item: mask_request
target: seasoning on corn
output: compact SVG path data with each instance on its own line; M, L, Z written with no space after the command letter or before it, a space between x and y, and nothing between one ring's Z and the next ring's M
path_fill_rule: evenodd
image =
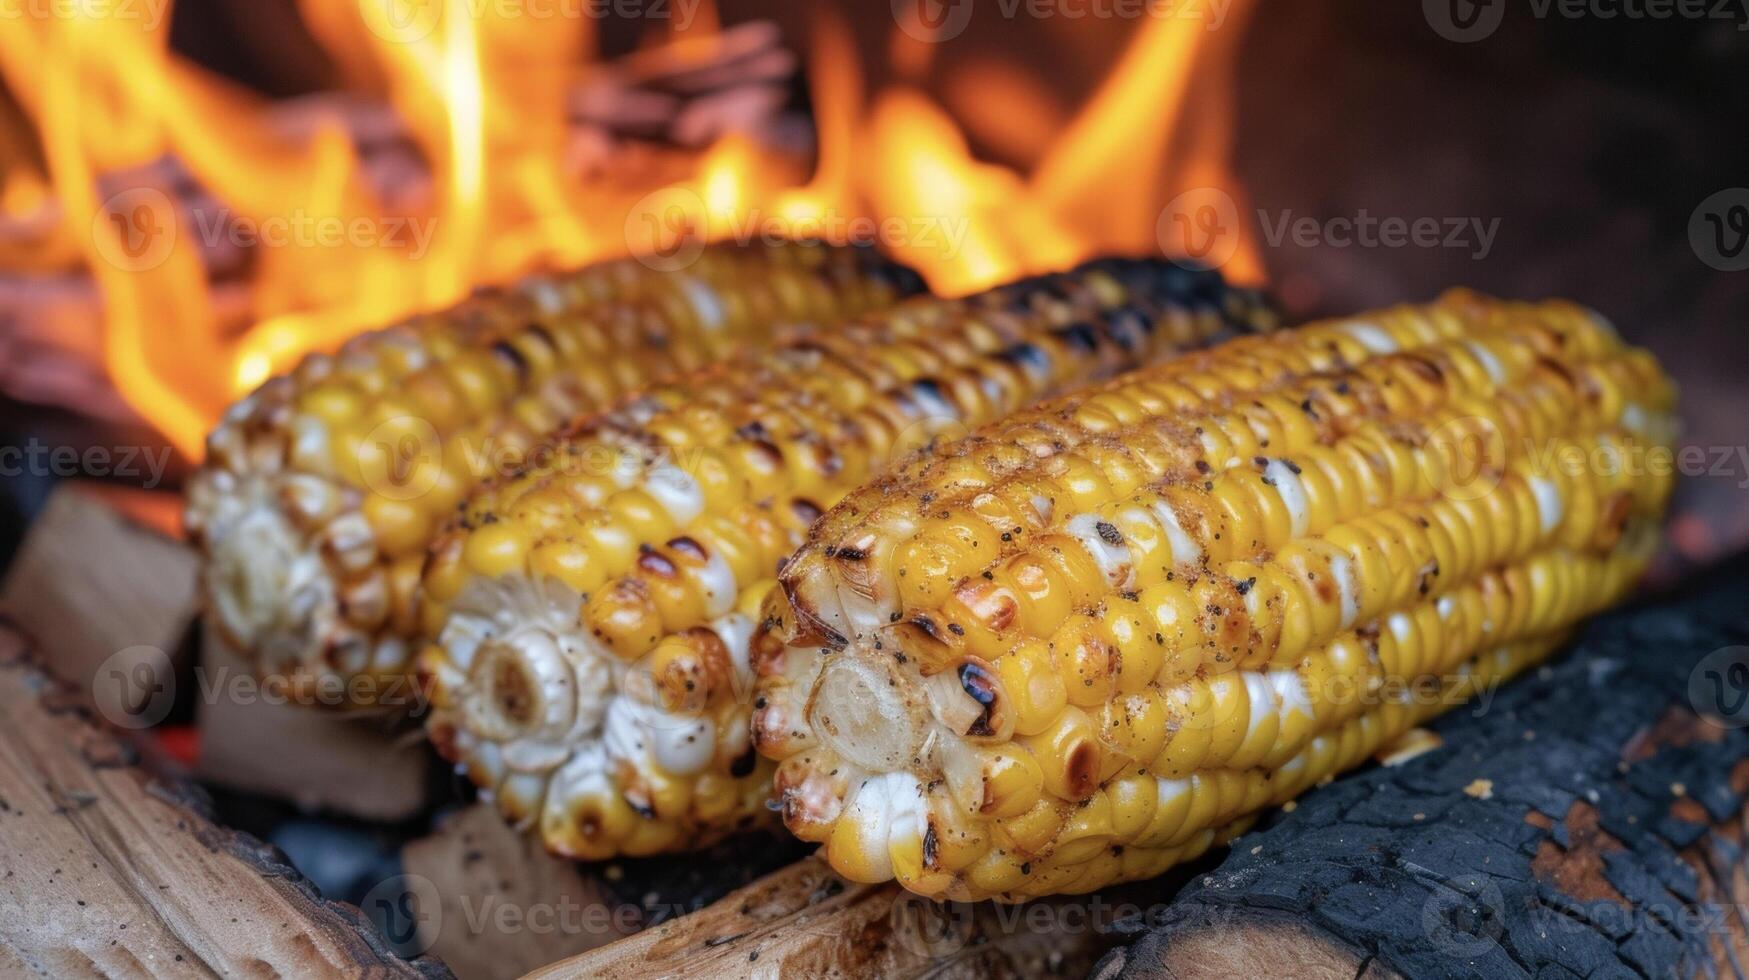
M236 404L208 439L208 460L190 484L186 524L204 559L203 581L210 621L266 674L283 673L307 703L356 705L386 699L415 655L417 581L431 535L475 484L524 455L545 435L579 412L599 410L638 386L697 367L797 325L884 307L923 288L919 277L868 249L797 243L709 246L685 271L657 272L631 257L482 292L456 307L353 339L334 356L316 354Z
M1081 892L1155 874L1240 832L1258 812L1350 767L1421 720L1547 655L1578 620L1623 596L1647 560L1671 485L1667 470L1633 464L1669 441L1675 392L1650 355L1625 346L1597 316L1566 303L1517 304L1457 291L1434 303L1232 342L1015 415L851 494L813 526L809 542L785 568L754 644L757 749L780 763L774 782L786 824L855 881L895 879L919 894L969 900Z
M421 677L432 694L428 728L437 747L491 794L509 819L535 821L549 850L586 859L691 847L765 815L770 766L760 765L747 737L751 677L747 650L759 606L779 569L819 512L905 450L1001 415L1088 378L1106 376L1241 327L1268 325L1255 296L1226 288L1217 275L1156 261L1106 260L958 300L919 299L765 353L736 359L659 388L565 434L545 464L489 486L467 502L461 522L435 544L424 580L427 634L438 638L421 659Z

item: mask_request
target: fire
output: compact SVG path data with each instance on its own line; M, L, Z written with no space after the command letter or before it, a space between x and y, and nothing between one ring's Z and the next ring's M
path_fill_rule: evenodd
M0 250L26 271L77 262L101 292L106 372L126 401L191 459L225 404L314 349L330 349L357 331L457 301L478 284L696 237L753 236L778 231L869 238L919 268L938 292L955 295L1104 252L1159 252L1164 246L1212 257L1237 279L1260 278L1258 256L1236 219L1243 198L1228 168L1232 138L1232 67L1248 4L1236 3L1219 31L1191 16L1141 16L1122 56L1082 107L1061 105L1045 69L988 58L954 62L952 43L930 43L894 27L881 76L897 79L870 92L849 25L829 9L815 17L807 40L816 141L812 154L729 128L701 151L647 154L611 173L574 139L569 92L600 69L591 19L535 17L535 6L467 0L300 0L300 12L349 87L341 98L275 105L237 88L169 50L167 5L157 18L138 16L152 4L68 4L0 28L0 73L36 134L0 134ZM686 57L722 36L717 11L705 4L687 24L651 34L648 47ZM42 147L40 169L15 144L33 138ZM979 160L973 145L995 148L1005 162ZM32 249L16 248L15 235L36 235Z

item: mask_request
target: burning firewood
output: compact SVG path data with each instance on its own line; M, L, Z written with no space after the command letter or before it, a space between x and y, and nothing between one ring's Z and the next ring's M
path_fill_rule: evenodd
M806 123L782 116L797 61L769 22L751 22L727 28L720 35L659 46L594 68L578 80L568 96L568 171L581 181L620 178L659 187L662 175L682 177L716 138L737 132L769 146L785 145ZM10 262L0 280L0 394L31 402L62 405L105 418L128 416L108 382L103 352L103 297L96 281L80 269L75 251L59 246L67 227L58 202L47 197L26 215L0 217L0 254L30 256L34 263ZM328 93L289 100L270 109L266 128L295 143L308 141L325 126L345 132L371 197L389 213L416 215L429 208L435 188L430 168L406 124L388 105L348 94ZM101 175L97 197L101 201L129 200L128 193L150 188L169 197L184 226L202 231L184 237L195 242L213 292L216 317L238 331L251 317L249 290L260 245L239 233L232 206L205 188L182 160L166 156L143 166ZM58 264L43 265L45 254Z

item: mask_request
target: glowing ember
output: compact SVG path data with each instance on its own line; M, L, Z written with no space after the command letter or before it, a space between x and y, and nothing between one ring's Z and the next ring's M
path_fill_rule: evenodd
M141 18L139 5L69 4L56 15L17 19L0 33L0 73L36 130L47 172L34 170L27 153L0 154L0 246L10 256L20 233L37 237L14 266L27 273L79 259L103 294L105 368L125 399L191 459L224 405L313 349L330 349L355 332L461 299L474 285L634 250L670 251L693 239L798 233L874 240L923 271L936 291L957 294L1103 252L1186 250L1222 262L1236 279L1258 279L1262 269L1237 217L1244 199L1227 169L1232 134L1231 65L1250 5L1236 2L1218 31L1194 17L1141 17L1111 74L1079 111L1056 102L1048 71L988 59L953 63L953 49L894 29L888 55L895 77L921 81L937 61L948 90L940 102L917 82L868 91L848 26L829 10L816 18L809 42L817 152L779 148L729 129L702 151L646 157L627 172L600 173L600 147L577 144L570 93L592 72L593 24L588 17L537 17L517 4L454 0L300 0L301 13L351 89L309 110L263 102L168 51L169 10ZM723 35L708 3L650 40L682 55ZM221 271L242 282L245 310L219 302ZM977 160L967 132L1026 169ZM0 150L32 137L0 128Z

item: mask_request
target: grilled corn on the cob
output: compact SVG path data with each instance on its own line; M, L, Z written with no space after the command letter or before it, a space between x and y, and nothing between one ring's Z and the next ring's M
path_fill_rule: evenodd
M353 339L335 355L314 355L235 405L208 439L208 461L190 485L186 525L205 558L203 581L211 621L266 673L282 673L315 704L367 705L384 699L411 664L418 575L432 534L474 484L505 468L575 413L600 409L630 390L770 338L787 324L824 321L885 306L923 289L919 277L868 249L797 243L710 246L683 272L658 272L630 257L481 293L456 307Z
M424 579L427 634L437 638L420 662L434 705L427 724L436 745L491 794L510 819L537 820L546 846L559 853L590 858L691 847L764 814L771 767L759 765L748 739L752 619L785 559L821 510L908 448L997 416L1089 378L1104 376L1267 318L1252 295L1226 289L1217 275L1161 262L1108 260L960 300L919 299L758 356L739 358L664 386L568 433L545 464L491 486L466 502L462 523L437 542Z
M1422 719L1548 654L1577 620L1622 596L1646 561L1671 484L1666 470L1634 464L1669 440L1674 390L1649 354L1625 346L1597 316L1567 303L1510 304L1458 291L1435 303L1236 341L1021 413L853 493L821 519L782 577L755 642L757 748L780 763L774 783L787 825L853 880L896 880L922 895L1013 900L1150 876L1237 833L1261 810L1355 764Z

